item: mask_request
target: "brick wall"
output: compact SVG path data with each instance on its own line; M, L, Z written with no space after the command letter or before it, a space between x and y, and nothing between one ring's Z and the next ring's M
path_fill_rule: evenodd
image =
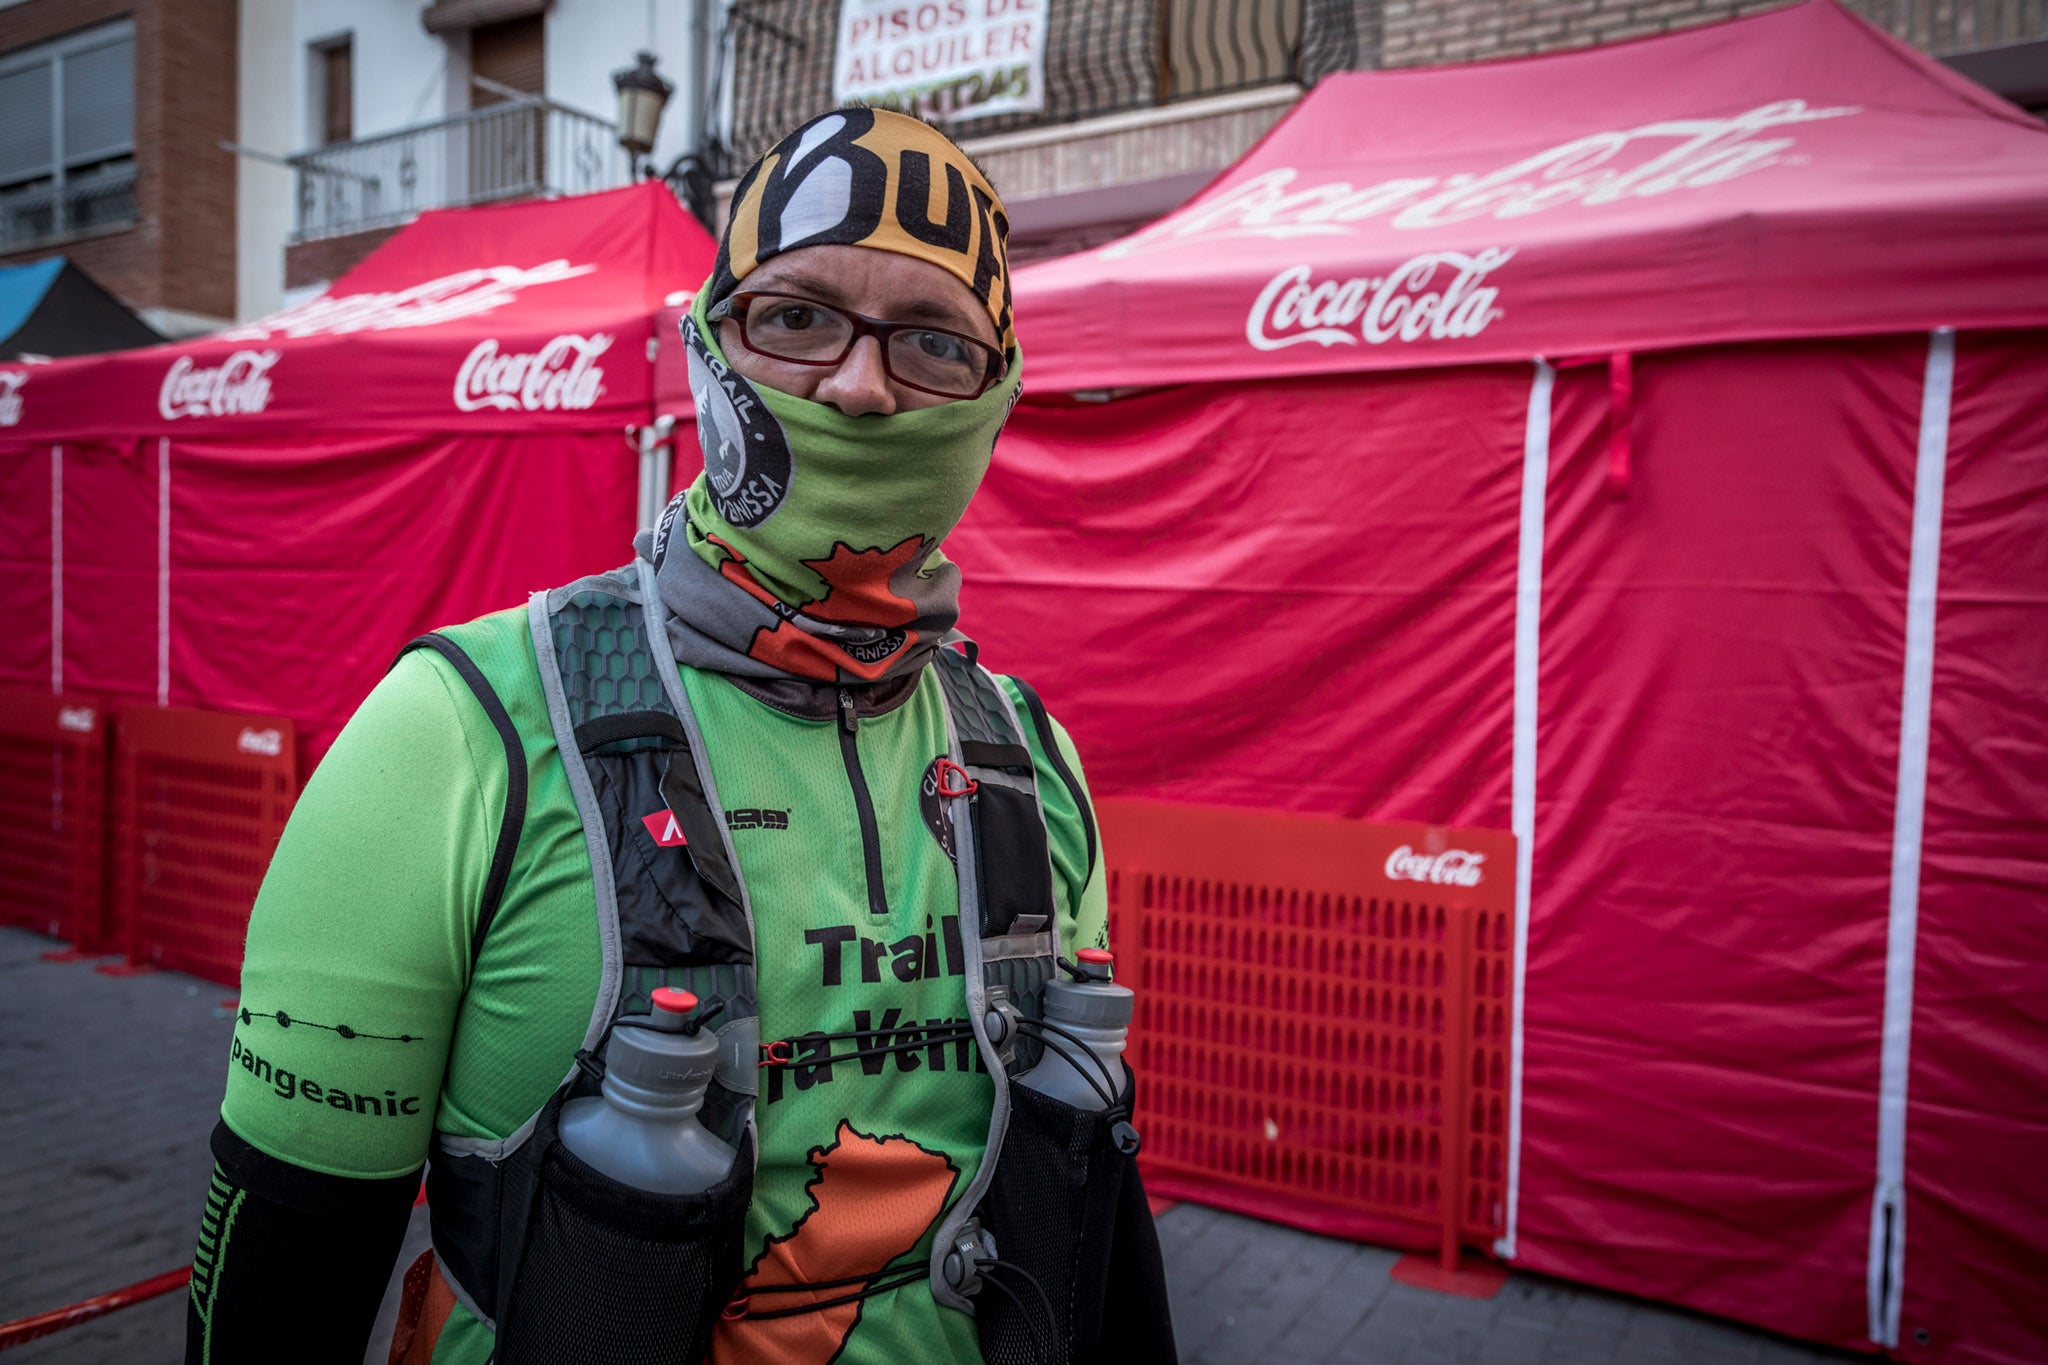
M340 236L320 238L290 244L285 251L286 271L285 286L288 290L333 280L355 265L399 230L394 226Z
M2 264L64 254L133 308L163 307L228 319L235 314L235 158L217 145L235 137L236 0L29 0L0 10L0 54L129 15L135 30L135 126L138 224L133 228L48 244L0 258Z
M1635 38L1781 7L1787 0L1385 0L1382 15L1381 56L1386 67L1406 67L1525 55Z

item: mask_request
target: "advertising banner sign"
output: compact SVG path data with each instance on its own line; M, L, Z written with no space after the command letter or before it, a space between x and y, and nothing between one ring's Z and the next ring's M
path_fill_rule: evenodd
M842 0L834 73L834 101L858 101L943 121L958 121L1002 113L1040 111L1044 105L1045 0Z

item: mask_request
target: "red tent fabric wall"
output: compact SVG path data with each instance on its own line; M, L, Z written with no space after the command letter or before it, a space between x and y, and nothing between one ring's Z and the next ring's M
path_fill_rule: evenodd
M528 593L625 560L637 519L639 456L628 429L653 419L658 318L669 295L699 284L716 248L662 186L650 184L583 198L424 214L319 297L255 324L194 342L18 368L10 423L0 427L0 558L7 568L0 681L172 703L283 714L295 720L309 768L406 640L426 629L520 602Z
M1029 391L953 551L966 573L964 624L994 665L1028 675L1073 729L1097 793L1516 830L1521 1020L1503 1254L1519 1265L1919 1362L2048 1359L2039 1251L2048 1236L2048 656L2048 242L2048 131L1826 3L1705 30L1523 63L1332 78L1192 203L1124 242L1022 270L1016 288Z

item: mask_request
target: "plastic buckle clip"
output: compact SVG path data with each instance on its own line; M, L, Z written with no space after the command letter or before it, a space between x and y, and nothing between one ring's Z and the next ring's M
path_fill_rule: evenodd
M978 782L969 777L964 768L945 757L940 757L935 761L934 772L937 795L946 798L958 798L971 796L978 791ZM956 788L949 785L950 775L956 775L964 785Z
M791 1040L781 1039L758 1044L760 1053L759 1068L785 1067L791 1065L793 1058L791 1051Z

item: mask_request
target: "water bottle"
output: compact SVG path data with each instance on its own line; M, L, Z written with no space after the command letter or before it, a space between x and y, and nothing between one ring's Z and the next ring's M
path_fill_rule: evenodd
M1125 1080L1121 1061L1134 1008L1134 992L1112 982L1113 955L1107 950L1090 948L1076 952L1076 964L1067 969L1072 979L1054 979L1046 984L1043 995L1044 1049L1040 1062L1018 1078L1019 1083L1080 1110L1104 1111L1123 1092Z
M652 1011L645 1019L619 1021L605 1049L605 1075L599 1095L570 1100L561 1108L560 1133L564 1145L578 1157L606 1175L630 1187L655 1193L682 1194L701 1192L725 1178L735 1158L735 1149L711 1133L697 1116L716 1066L717 1042L713 1035L700 1031L691 1016L699 1001L690 991L664 987L652 991Z

